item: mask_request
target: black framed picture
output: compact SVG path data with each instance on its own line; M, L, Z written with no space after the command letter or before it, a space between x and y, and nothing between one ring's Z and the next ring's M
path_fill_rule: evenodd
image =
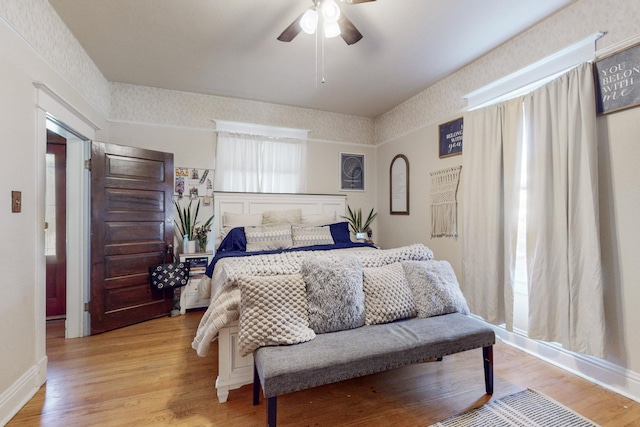
M440 125L439 128L439 157L442 158L462 154L463 130L463 119L462 117Z
M340 153L340 191L365 191L365 158L364 154Z
M597 101L597 114L605 114L640 105L640 44L636 44L621 51L602 58L595 62L594 71L596 85Z

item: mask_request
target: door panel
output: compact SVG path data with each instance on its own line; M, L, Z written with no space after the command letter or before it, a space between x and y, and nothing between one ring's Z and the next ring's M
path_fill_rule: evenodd
M162 262L163 250L173 244L173 154L95 142L92 147L92 238L91 301L90 305L92 334L98 333L150 319L167 315L173 307L173 291L152 292L149 285L149 266Z

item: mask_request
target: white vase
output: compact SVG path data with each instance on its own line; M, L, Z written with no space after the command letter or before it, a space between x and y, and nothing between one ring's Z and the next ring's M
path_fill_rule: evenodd
M195 240L189 240L188 243L185 253L191 254L196 253L197 241Z

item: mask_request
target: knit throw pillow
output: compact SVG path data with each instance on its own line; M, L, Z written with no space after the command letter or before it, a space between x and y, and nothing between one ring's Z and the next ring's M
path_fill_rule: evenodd
M293 275L263 276L239 276L238 283L241 294L240 328L238 344L240 355L245 356L262 346L295 344L312 340L316 334L309 327L308 306L306 296L305 284L300 274Z
M396 320L415 316L415 307L413 297L405 276L404 270L400 261L379 267L363 268L363 279L365 298L365 324L369 325L387 323Z
M456 312L469 315L469 309L465 298L461 291L454 271L449 262L442 260L430 260L428 261L403 261L402 265L405 271L406 277L414 297L418 317L427 317Z
M333 245L334 241L332 236L330 227L326 226L309 226L307 227L291 226L293 247L300 247L318 245Z
M287 224L266 225L250 227L245 227L244 231L246 238L246 251L251 252L273 250L288 248L292 246L292 241L291 228L290 224L286 223Z
M307 297L309 306L309 325L317 333L324 333L331 332L359 327L364 325L365 315L365 300L363 288L362 267L358 258L352 255L339 256L311 256L305 257L301 265L301 273L306 284Z

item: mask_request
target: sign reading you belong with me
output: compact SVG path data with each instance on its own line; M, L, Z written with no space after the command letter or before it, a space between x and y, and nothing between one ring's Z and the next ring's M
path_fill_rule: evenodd
M605 114L639 105L640 103L640 44L636 44L623 51L616 53L598 60L595 64L594 70L596 82L597 98L597 110L598 114Z

